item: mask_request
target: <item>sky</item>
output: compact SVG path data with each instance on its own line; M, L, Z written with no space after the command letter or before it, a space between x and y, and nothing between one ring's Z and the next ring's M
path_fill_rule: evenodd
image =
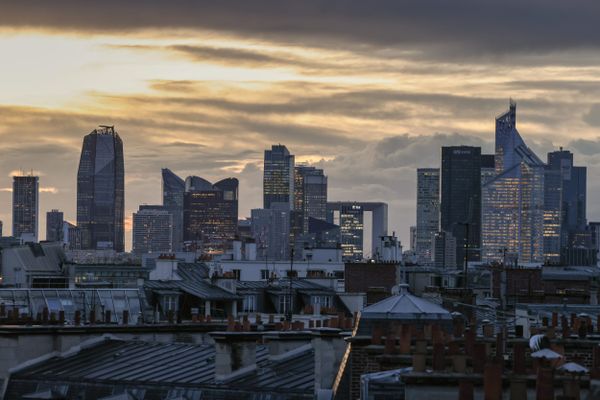
M64 211L66 220L76 221L76 176L83 136L100 124L114 125L124 141L126 181L126 242L131 246L130 217L140 204L161 204L160 168L168 167L181 176L196 175L215 181L229 176L240 179L240 219L249 216L250 209L262 206L262 151L277 143L285 144L299 161L321 166L329 177L329 200L386 201L389 205L390 227L408 248L409 226L415 224L416 167L439 167L441 145L476 145L491 153L494 146L494 118L508 108L509 97L517 101L517 127L528 145L541 157L561 146L574 152L576 164L588 166L588 220L600 220L600 204L594 201L600 194L600 56L599 1L570 2L547 0L484 2L479 0L365 1L178 1L60 1L47 2L22 0L2 3L0 18L0 218L4 223L4 235L11 234L11 176L21 170L40 174L40 237L45 238L45 213L54 208Z

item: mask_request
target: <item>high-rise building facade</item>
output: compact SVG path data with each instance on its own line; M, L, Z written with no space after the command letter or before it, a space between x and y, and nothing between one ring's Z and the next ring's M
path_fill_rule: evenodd
M271 150L265 150L264 159L263 192L263 208L266 209L270 208L272 203L287 203L290 209L294 209L294 187L295 185L294 172L295 159L284 145L273 145Z
M417 170L417 190L416 243L416 250L418 262L423 265L431 265L433 262L433 256L432 252L434 235L439 231L440 195L440 170L436 168L421 168Z
M13 191L12 196L13 200L12 219L13 227L12 231L14 237L19 238L24 237L37 243L38 237L39 201L39 178L36 176L13 176Z
M314 167L303 165L295 166L295 171L294 178L295 182L294 187L294 210L301 214L302 224L302 233L308 233L308 224L309 218L313 218L321 220L326 220L327 216L327 176L325 176L323 170Z
M290 256L290 219L291 211L287 202L283 203L271 203L270 209L255 209L251 210L252 230L252 234L256 241L257 247L258 258L275 261L280 260L287 260Z
M124 170L123 143L113 126L101 126L84 137L77 178L77 226L81 231L81 245L83 249L112 249L118 252L124 252Z
M560 206L561 214L561 248L569 245L568 240L569 234L576 232L581 232L585 230L587 223L586 211L587 173L587 167L582 167L574 166L573 155L570 151L561 149L560 150L548 153L547 168L552 171L556 171L560 177L561 195L561 202Z
M201 244L205 253L220 253L225 251L237 233L238 215L238 188L239 184L237 178L228 178L213 184L202 178L193 176L186 179L186 190L184 194L184 241L192 243Z
M481 148L468 146L452 146L450 147L442 147L441 180L440 230L451 234L456 241L456 259L462 261L466 256L468 250L468 261L478 261L480 257L481 231ZM467 251L464 246L468 246Z
M63 242L64 236L63 232L64 216L63 212L56 209L54 209L46 213L46 241L57 242Z
M171 213L163 206L141 205L138 212L133 214L132 241L134 253L140 255L147 253L156 252L167 253L172 251L173 217Z
M544 262L544 185L545 165L525 143L516 128L516 103L511 101L509 110L496 118L495 157L495 177L484 185L485 197L485 205L482 234L483 256L484 261L501 261L507 257L523 262Z
M178 251L182 249L183 239L183 204L185 188L185 181L170 170L165 168L162 171L162 187L163 205L167 211L171 212L172 218L172 251Z

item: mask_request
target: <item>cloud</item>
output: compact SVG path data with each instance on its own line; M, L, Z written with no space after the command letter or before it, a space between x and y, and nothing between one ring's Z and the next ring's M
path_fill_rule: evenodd
M59 191L57 188L53 187L40 187L39 189L40 193L44 193L55 194L59 193Z
M46 7L32 1L23 1L4 4L0 19L0 24L9 27L29 27L97 33L161 29L183 29L206 30L291 43L299 41L326 44L366 45L384 48L428 48L446 56L453 54L488 54L545 52L575 48L599 48L600 34L597 28L597 16L600 12L600 4L593 0L578 1L576 8L570 3L558 0L508 0L500 2L425 0L417 2L402 2L387 0L366 3L359 1L333 2L326 0L310 0L292 3L269 0L250 2L235 0L214 2L184 0L164 1L128 1L106 0L102 2L63 0Z

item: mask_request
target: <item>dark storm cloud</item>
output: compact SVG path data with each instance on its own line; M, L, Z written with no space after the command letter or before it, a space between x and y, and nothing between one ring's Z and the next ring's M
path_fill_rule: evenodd
M489 2L477 0L424 0L416 2L403 2L392 0L367 2L355 1L310 0L298 2L225 0L217 2L184 0L164 1L126 1L106 0L101 2L74 0L55 1L50 4L24 0L17 2L4 3L0 15L0 24L11 27L34 27L95 32L120 31L148 28L179 28L204 29L287 42L301 42L308 40L315 43L338 42L373 45L380 47L396 46L411 47L429 45L438 52L448 55L459 53L482 53L543 52L573 48L598 47L600 43L600 31L597 27L597 19L600 14L600 3L593 0L573 2L554 0L507 0L499 2Z

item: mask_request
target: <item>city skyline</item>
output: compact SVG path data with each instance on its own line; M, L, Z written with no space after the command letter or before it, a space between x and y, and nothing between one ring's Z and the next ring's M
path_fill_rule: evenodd
M538 14L535 5L504 1L501 8L483 9L477 4L464 3L471 12L460 13L437 2L397 8L387 3L372 5L367 16L359 5L350 5L341 13L314 1L304 2L291 13L268 2L259 2L251 12L253 24L236 14L236 7L177 2L177 6L150 3L143 18L137 18L136 7L109 2L82 5L57 1L54 11L41 13L25 5L6 5L0 18L0 52L13 62L0 65L0 111L5 117L0 132L5 140L0 148L0 218L10 233L11 172L23 167L40 175L40 226L45 226L45 212L58 207L69 221L75 222L75 173L82 135L98 124L117 125L125 143L127 248L131 248L131 216L140 204L161 204L160 167L169 168L183 176L198 174L212 181L227 175L240 179L240 216L250 216L250 210L261 206L262 152L273 144L284 143L300 162L313 161L328 174L330 200L384 201L390 205L390 226L408 247L408 227L415 224L416 167L439 167L439 147L457 145L482 146L482 153L493 152L493 121L511 96L519 101L521 132L537 155L564 148L572 151L578 164L587 166L589 178L600 174L599 102L596 89L600 86L596 34L581 29L583 22L559 36L545 24L533 24L525 15L535 15L535 22L561 20L567 9L584 22L597 13L596 4L586 4L575 10L554 2ZM591 200L600 194L600 182L589 179L588 194ZM588 220L600 219L600 205L588 202ZM476 34L482 25L488 34ZM108 20L96 15L112 15ZM431 13L437 7L444 12Z

